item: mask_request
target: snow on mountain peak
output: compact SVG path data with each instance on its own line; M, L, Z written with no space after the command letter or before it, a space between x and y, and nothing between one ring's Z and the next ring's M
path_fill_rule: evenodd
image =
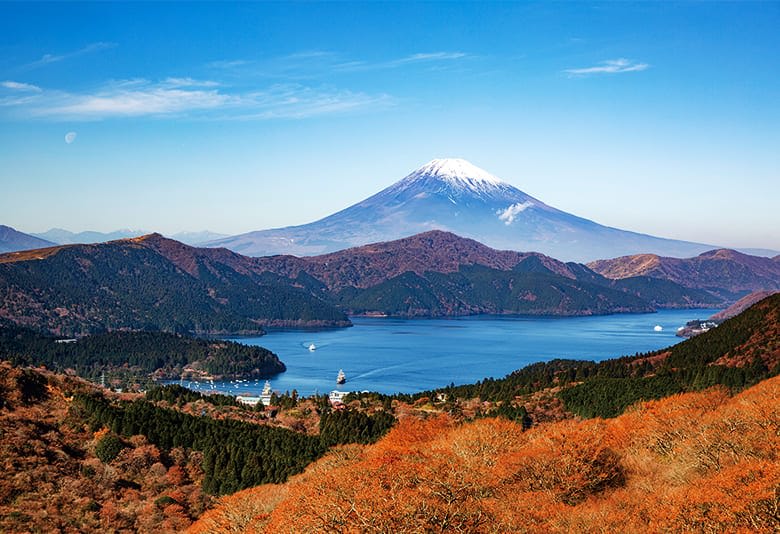
M504 183L499 178L463 159L457 158L447 158L443 159L434 159L414 172L413 175L422 175L435 176L453 182L462 182L469 184L499 185Z
M495 176L463 159L453 158L435 159L414 171L401 182L402 187L408 187L420 180L428 180L433 179L443 182L448 186L456 190L469 191L479 195L508 187L508 184Z

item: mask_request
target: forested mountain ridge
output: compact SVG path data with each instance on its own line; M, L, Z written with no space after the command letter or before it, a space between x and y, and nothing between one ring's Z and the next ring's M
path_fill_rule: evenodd
M408 272L366 289L345 288L336 294L335 301L342 308L358 314L382 313L395 316L444 316L478 314L579 315L593 315L626 312L653 312L656 307L641 298L607 287L578 281L550 273L534 272L502 271L477 265L463 266L455 273L426 272L420 275Z
M606 260L600 260L588 263L588 267L606 277L616 279L638 276L648 276L671 281L690 288L708 289L716 293L743 296L752 291L780 290L780 259L754 256L727 249L718 249L706 252L694 257L683 259L646 254L627 256Z
M725 309L711 316L710 319L714 321L722 321L738 315L756 303L776 293L780 292L780 290L770 290L768 291L757 291L749 294Z
M126 329L219 334L262 333L262 325L349 325L348 319L333 307L287 279L268 273L257 273L243 267L228 251L214 250L202 254L192 253L199 250L153 234L145 237L92 245L73 245L0 255L0 316L19 324L66 335Z
M257 258L256 263L263 268L293 278L303 271L323 282L330 291L337 291L346 287L365 288L371 287L405 273L410 272L420 275L430 271L445 274L458 272L462 266L479 265L501 271L509 271L528 258L535 258L546 271L572 279L577 278L565 263L539 253L496 250L474 240L443 231L434 230L393 241L375 243L319 256L299 258L292 256L273 256Z
M660 398L670 395L720 385L736 391L770 377L780 374L780 294L774 294L707 332L667 348L656 351L595 362L583 360L557 360L535 363L498 379L488 378L474 384L456 385L414 395L395 395L397 399L413 402L422 398L434 398L440 394L448 398L478 398L484 401L514 404L517 399L539 391L555 389L565 408L570 413L586 417L615 417L635 402Z
M607 279L581 264L561 262L542 254L495 250L476 241L447 232L435 230L394 241L371 244L321 256L298 258L291 256L274 256L254 259L261 268L303 283L305 274L321 292L323 286L331 296L331 301L352 314L375 313L403 316L459 315L481 313L505 313L547 315L585 315L624 312L647 312L659 307L700 307L721 305L722 299L702 290L685 288L676 283L644 277L615 281Z
M0 360L6 360L15 365L43 366L58 373L74 372L81 377L96 380L102 375L108 385L118 380L125 389L133 380L147 382L149 377L203 379L268 378L287 369L275 354L261 347L245 345L228 341L191 338L176 334L159 332L112 332L90 335L66 341L22 327L0 321Z
M0 255L0 316L24 325L67 335L122 329L202 333L257 333L265 326L348 326L347 314L373 314L401 316L432 316L478 314L586 315L628 312L648 312L660 307L716 307L724 304L732 294L729 290L692 288L673 281L644 276L610 280L581 264L561 262L541 254L500 251L447 232L432 231L395 241L364 246L318 257L298 258L286 255L252 259L225 249L196 248L155 234L95 245L73 245Z

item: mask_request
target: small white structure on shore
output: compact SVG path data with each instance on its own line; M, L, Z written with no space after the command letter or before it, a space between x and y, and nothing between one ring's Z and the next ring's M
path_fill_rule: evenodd
M249 406L256 406L260 401L265 406L269 406L271 402L272 391L271 388L270 381L267 380L261 393L260 396L252 396L238 395L236 398L239 403Z
M329 400L331 404L339 404L343 402L343 399L351 392L334 390L329 393Z
M253 407L257 405L261 401L261 397L257 396L252 396L238 395L236 398L237 402L244 405Z

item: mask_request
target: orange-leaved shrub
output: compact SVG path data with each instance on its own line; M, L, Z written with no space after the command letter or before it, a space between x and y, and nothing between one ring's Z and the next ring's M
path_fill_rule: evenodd
M616 419L572 420L541 425L524 432L518 424L501 419L484 419L458 425L445 415L422 420L407 417L375 445L337 448L284 485L265 485L226 497L191 528L191 532L672 532L777 532L780 524L780 377L765 381L733 397L719 389L679 395L638 405Z

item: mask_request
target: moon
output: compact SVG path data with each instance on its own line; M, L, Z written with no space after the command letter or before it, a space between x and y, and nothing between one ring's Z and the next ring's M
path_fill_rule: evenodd
M64 138L66 143L67 144L71 144L76 140L77 134L76 132L67 132Z

